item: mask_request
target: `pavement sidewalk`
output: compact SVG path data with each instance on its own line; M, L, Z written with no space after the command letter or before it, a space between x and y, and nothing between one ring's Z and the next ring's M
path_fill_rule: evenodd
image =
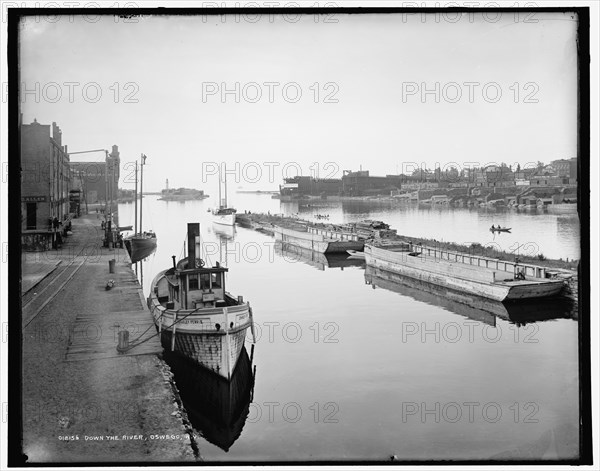
M99 221L94 214L73 220L73 232L62 249L51 254L53 262L60 260L62 265L82 266L58 293L48 290L55 297L43 307L23 331L23 451L29 463L149 462L196 462L197 458L184 421L185 417L171 379L170 369L158 354L83 359L78 361L67 361L67 353L72 344L89 338L91 343L97 336L114 335L106 329L102 322L107 313L136 312L143 316L144 309L151 320L125 249L102 248ZM105 290L107 279L122 280L111 290ZM110 259L116 259L115 273L108 273ZM90 320L82 328L81 316ZM39 285L42 290L49 280L42 280ZM38 273L44 273L41 264Z
M42 280L52 273L58 266L62 262L59 260L53 261L42 258L39 252L30 252L28 253L23 253L21 258L22 276L22 295L24 295L38 284Z

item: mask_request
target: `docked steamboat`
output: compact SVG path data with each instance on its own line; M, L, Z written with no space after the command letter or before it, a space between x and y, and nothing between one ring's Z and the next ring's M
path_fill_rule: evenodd
M200 228L198 223L188 223L187 256L177 262L173 256L173 267L160 272L152 281L148 305L160 334L163 348L178 353L229 380L232 376L243 348L249 326L254 336L252 309L242 296L235 297L226 291L225 278L228 269L217 262L213 267L207 267L204 260L200 259Z

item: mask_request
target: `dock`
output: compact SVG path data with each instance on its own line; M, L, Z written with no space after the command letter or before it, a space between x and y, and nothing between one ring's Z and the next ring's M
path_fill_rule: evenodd
M40 269L23 290L23 448L29 463L60 462L162 461L167 462L196 462L200 457L188 425L169 367L162 359L162 348L140 285L131 268L131 262L125 248L102 248L102 232L96 215L89 214L73 220L73 233L59 250L25 254L24 274L28 271L28 264L45 259L46 274ZM118 352L120 330L129 332L129 347ZM106 290L108 280L114 280L114 288ZM114 259L114 272L109 273L109 263Z

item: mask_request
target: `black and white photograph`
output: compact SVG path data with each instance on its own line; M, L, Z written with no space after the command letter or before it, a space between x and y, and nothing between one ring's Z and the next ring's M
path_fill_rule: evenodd
M2 5L2 425L1 466L20 467L354 466L386 465L406 469L460 469L466 465L598 469L598 145L598 6L588 2L246 2L183 2L9 3Z

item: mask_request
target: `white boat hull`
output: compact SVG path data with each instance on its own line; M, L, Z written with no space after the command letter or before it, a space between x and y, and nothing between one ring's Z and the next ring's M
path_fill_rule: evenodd
M235 220L236 216L235 213L229 214L214 214L213 212L213 223L228 226L234 226L235 224Z
M164 349L177 352L225 378L230 380L245 343L247 329L252 326L252 317L249 306L246 302L235 306L193 309L168 309L163 306L155 293L154 288L165 274L164 270L154 280L151 286L151 294L148 298L148 306L153 316L155 324L161 335L161 341Z

